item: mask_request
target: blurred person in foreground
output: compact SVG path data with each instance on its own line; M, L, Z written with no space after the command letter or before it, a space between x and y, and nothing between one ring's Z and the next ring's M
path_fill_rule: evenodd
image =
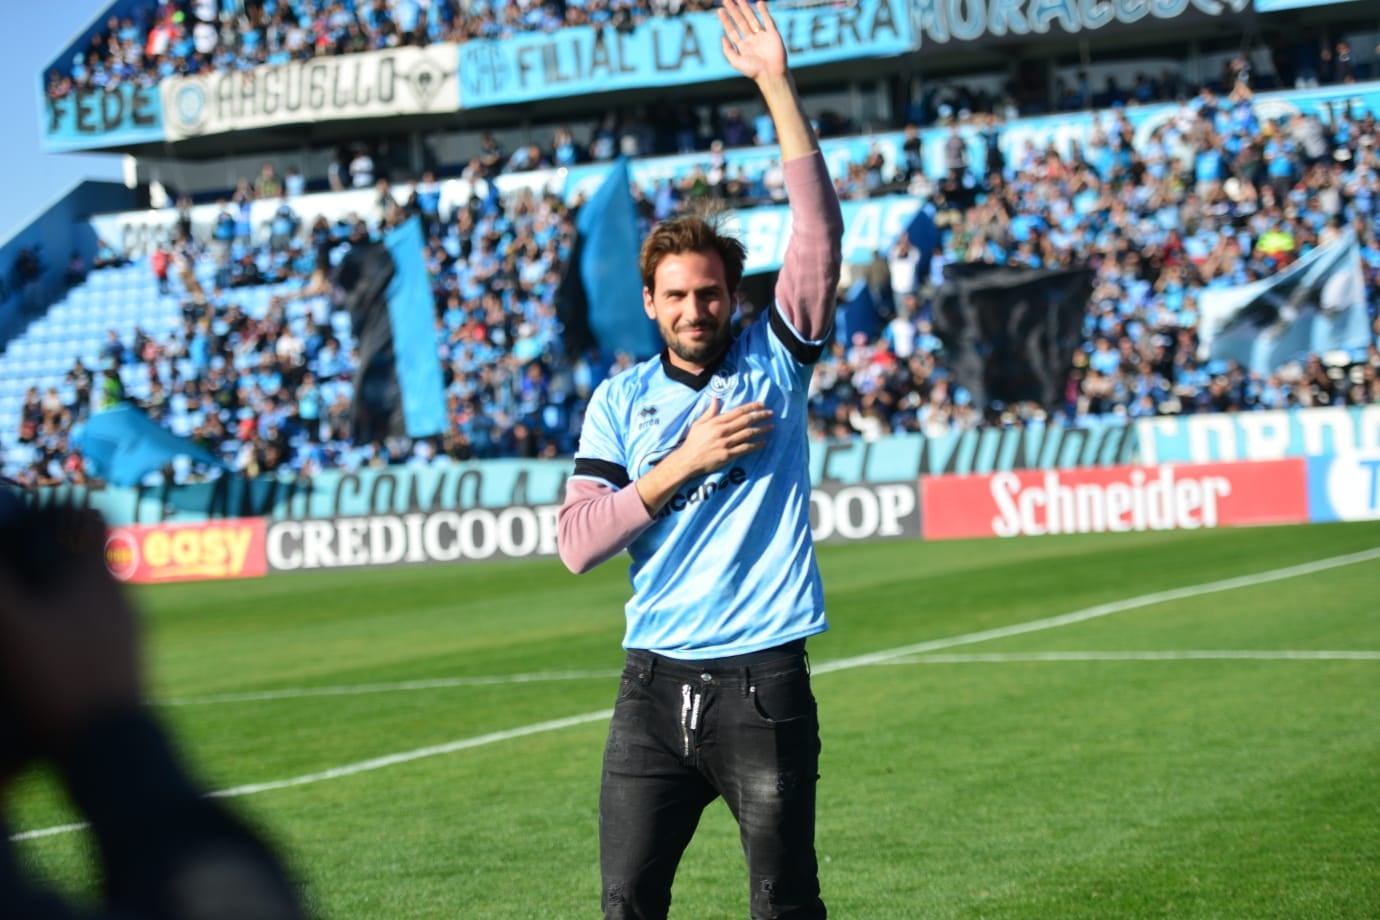
M0 757L0 800L20 770L45 760L90 828L98 849L104 887L98 906L78 906L35 883L20 870L8 831L0 820L0 917L33 920L299 920L308 915L279 861L257 835L204 791L180 764L166 732L144 704L136 616L105 564L105 525L99 514L64 508L26 511L13 493L0 486Z
M804 640L827 629L822 588L810 534L806 399L811 372L830 334L840 271L842 224L839 202L789 73L784 42L765 5L728 0L720 11L726 60L761 90L778 134L794 228L767 320L734 333L732 323L746 253L742 244L696 216L662 223L645 240L640 259L645 313L658 324L666 350L600 385L591 399L559 523L559 549L566 566L580 574L628 549L633 595L626 608L626 662L604 754L599 814L603 912L606 918L665 918L676 868L706 806L721 795L738 822L749 873L752 918L824 918L814 840L819 733Z

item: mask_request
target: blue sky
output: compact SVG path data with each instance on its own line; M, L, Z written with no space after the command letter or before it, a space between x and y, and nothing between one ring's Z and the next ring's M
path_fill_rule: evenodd
M44 154L40 147L38 83L39 74L75 34L108 5L107 0L3 0L4 11L0 16L0 108L0 125L4 125L3 175L6 181L0 196L0 242L9 239L77 179L91 178L120 180L122 174L119 154L100 155Z

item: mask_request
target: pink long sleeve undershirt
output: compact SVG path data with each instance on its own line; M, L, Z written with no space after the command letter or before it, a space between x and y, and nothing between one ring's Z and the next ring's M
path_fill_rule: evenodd
M842 213L822 154L818 151L784 162L785 185L793 219L791 236L776 287L776 302L781 314L805 341L819 341L831 328L841 265ZM597 480L579 477L568 480L565 499L558 516L558 551L563 562L574 574L584 573L621 552L653 521L635 486L618 489Z

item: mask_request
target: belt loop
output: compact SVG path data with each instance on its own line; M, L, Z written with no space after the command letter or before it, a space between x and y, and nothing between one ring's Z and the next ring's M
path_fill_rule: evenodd
M751 669L744 665L741 669L741 679L740 684L742 697L746 698L749 694L751 681Z
M655 655L645 651L635 650L629 653L629 662L636 665L636 674L639 684L645 687L651 683L655 667Z
M811 671L810 667L809 654L807 649L802 649L803 660L807 677L810 676Z

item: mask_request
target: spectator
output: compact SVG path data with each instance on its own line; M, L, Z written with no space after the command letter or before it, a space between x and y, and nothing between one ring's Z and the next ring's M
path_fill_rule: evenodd
M298 216L289 203L288 198L283 196L270 222L270 240L269 247L272 252L279 253L287 251L297 233L300 223Z
M155 249L150 258L150 266L158 285L159 292L163 294L169 293L170 287L170 280L171 254L165 246L159 245Z
M950 125L950 132L945 141L945 163L949 178L956 181L966 172L968 160L967 144L960 134L957 122Z
M125 265L126 261L106 240L97 238L96 254L92 262L92 268L97 270Z
M352 188L366 188L375 184L375 163L367 148L361 145L356 151L349 164L349 173Z
M907 234L903 233L898 238L887 260L889 270L890 286L895 303L899 303L908 295L914 294L916 290L920 260L920 254L912 245Z
M87 274L87 268L86 263L79 251L73 250L66 267L64 282L68 288L81 284L85 281Z
M0 794L21 769L42 761L68 792L78 811L90 820L106 885L98 907L77 909L23 875L11 851L8 832L0 827L0 915L33 920L85 917L163 918L175 920L206 916L207 907L248 920L289 920L307 916L301 900L278 860L254 832L201 790L179 761L167 735L146 704L139 665L136 615L104 564L105 524L98 514L61 508L24 512L10 493L1 495L0 532L8 548L0 574L0 738ZM80 455L72 454L70 467L80 475Z
M283 184L276 172L274 164L266 161L262 166L254 185L254 194L257 199L263 200L281 197L283 193Z
M305 179L299 170L295 166L288 168L284 177L284 194L289 197L298 197L305 193L306 189L306 184Z

